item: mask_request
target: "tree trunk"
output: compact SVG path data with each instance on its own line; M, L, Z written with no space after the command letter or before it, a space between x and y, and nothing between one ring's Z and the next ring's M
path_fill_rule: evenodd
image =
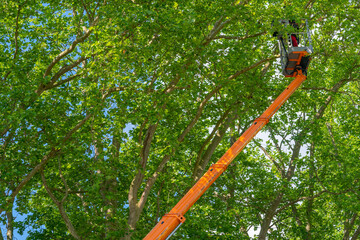
M8 211L6 211L7 221L7 232L6 237L7 235L7 240L13 240L13 216L12 209Z
M275 199L271 204L269 208L266 212L262 223L261 226L260 234L259 235L258 240L265 240L269 229L270 224L272 220L276 213L276 211L278 207L282 200L283 194L284 196L283 189L280 189L280 191ZM297 140L293 149L293 152L289 163L287 172L285 177L288 183L290 181L294 173L296 164L295 163L299 156L301 145L301 144L300 140ZM286 184L283 188L287 188ZM301 132L300 136L304 135Z
M350 234L353 229L354 224L357 218L358 218L358 214L357 213L351 214L353 213L350 213L351 217L350 222L349 219L346 215L346 221L344 223L344 235L343 240L349 240L350 238Z
M280 192L272 203L269 209L266 211L265 216L261 225L261 229L258 238L258 240L265 240L272 220L278 207L282 200L283 194L284 193Z
M359 238L358 237L360 234L360 225L359 225L355 232L354 233L354 234L351 239L351 240L355 240Z

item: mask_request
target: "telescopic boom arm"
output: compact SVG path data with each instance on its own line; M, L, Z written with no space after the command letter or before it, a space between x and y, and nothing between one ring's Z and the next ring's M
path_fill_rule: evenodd
M218 162L212 165L209 169L175 206L169 213L165 214L155 227L148 233L144 240L159 240L168 239L185 220L184 215L192 206L206 191L219 176L223 173L233 160L255 136L269 121L269 120L285 102L296 90L307 77L303 74L301 70L297 70L297 74L291 83L275 100L265 111L259 118L255 119L253 123L231 147L218 161Z

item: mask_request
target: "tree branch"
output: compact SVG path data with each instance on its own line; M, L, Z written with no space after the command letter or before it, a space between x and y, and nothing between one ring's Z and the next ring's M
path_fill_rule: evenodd
M309 7L309 9L312 8L313 5L316 0L309 0L305 6L304 7L304 8L306 11Z
M15 50L13 58L15 60L17 56L19 47L18 45L19 25L19 17L22 6L26 4L27 1L25 1L22 5L18 5L18 8L16 20L15 34L14 38L15 46Z
M22 7L27 3L27 0L21 5L18 5L18 9L16 18L14 40L15 45L15 49L13 57L13 61L14 63L16 59L18 54L19 46L18 42L19 28L19 18ZM3 81L5 82L7 78L11 72L11 70L9 70L5 75Z
M83 0L81 0L81 2L84 8L90 22L91 21L92 22L93 21L93 17L91 13L92 12L88 12L90 11L88 10L86 5Z
M42 171L41 169L40 174L42 181L44 187L50 197L57 206L60 204L60 201L58 201L54 194L51 191L48 185L45 177L44 174L43 169Z
M241 36L236 36L220 35L219 36L212 38L215 39L225 39L240 40L244 40L250 38L252 38L267 34L267 32L263 32L255 34L251 35L248 35L240 37Z
M138 201L138 205L140 208L140 212L142 208L143 208L151 189L156 180L160 173L163 169L168 161L171 159L171 156L175 151L174 147L172 150L172 154L170 155L166 155L164 156L162 161L158 166L156 170L152 176L150 177L146 183L146 185L139 202ZM190 131L193 127L200 117L203 110L207 102L221 87L222 86L217 86L210 92L200 104L200 105L196 114L192 121L190 122L186 128L178 138L178 144L179 144L183 141L185 137Z
M164 156L162 161L161 162L158 166L156 170L153 174L147 181L144 189L140 199L136 205L139 212L138 214L140 214L145 205L146 201L151 189L160 173L161 173L166 164L171 158L172 154L174 154L176 148L172 148L172 153ZM190 131L200 117L203 110L207 102L221 87L222 86L217 86L209 93L207 95L204 100L200 103L200 105L196 114L192 121L191 121L187 127L178 138L178 141L177 145L178 145L183 141L185 137Z
M204 141L200 149L197 154L197 157L194 169L194 174L196 170L195 170L200 163L201 157L202 159L202 154L205 148L213 137L214 137L215 133L218 131L219 127L223 125L224 121L227 117L230 112L230 108L228 109L227 109L217 122L215 126L212 131ZM194 179L194 176L193 177Z
M50 152L42 158L42 161L31 170L29 174L24 177L24 178L20 183L15 189L10 196L11 197L8 201L8 203L13 203L15 199L15 198L20 191L30 180L37 172L41 170L46 163L53 157L56 156L60 149L58 149L52 148Z
M27 174L24 178L11 194L7 204L9 204L14 202L15 198L22 188L30 181L32 177L44 167L50 159L57 155L61 150L59 147L63 144L68 140L69 140L73 133L74 133L89 119L92 114L88 114L85 118L66 134L64 138L58 143L57 147L53 147L48 154L47 154L42 158L41 162L32 169L29 174Z
M289 142L287 141L285 137L281 136L281 134L280 134L275 130L268 125L266 125L266 127L269 131L270 135L270 139L274 142L276 148L280 156L281 164L282 169L286 169L285 168L283 164L284 161L283 156L283 151L281 150L281 146L279 146L278 141L275 136L274 133L274 131L284 139L287 143L290 149L293 151L293 149Z
M316 118L319 119L323 115L326 108L331 101L333 97L332 95L329 95L325 102L320 108L317 114L316 113ZM343 79L338 82L332 87L331 92L338 92L339 89L345 84L350 81L352 80L350 79Z
M285 177L285 171L276 161L266 150L262 145L255 141L255 142L257 145L264 153L273 163L276 167L278 171L281 175L283 177Z
M68 190L68 193L71 194L77 194L84 193L88 193L88 191L82 190L76 190L78 191L74 190ZM60 192L65 194L66 192L67 191L60 188L50 188L51 191L55 191Z
M50 73L53 67L63 58L67 55L74 51L77 45L78 44L86 40L90 35L92 31L92 27L93 27L97 24L98 20L98 17L96 17L92 23L90 25L89 29L86 29L84 34L80 37L76 38L76 40L72 43L70 47L62 52L57 56L52 61L47 68L43 76L44 77L48 76Z
M324 191L321 191L315 195L314 195L311 197L301 197L295 200L288 202L288 203L277 210L276 211L275 215L282 211L291 205L292 205L300 201L307 200L309 200L314 199L318 197L327 191L322 190Z
M234 121L236 115L232 115L234 116L229 116L224 123L223 127L217 131L217 133L208 147L203 156L198 156L199 160L200 161L197 161L194 167L193 174L192 179L193 177L193 182L195 182L200 178L204 171L211 158L211 157L216 149L217 146L219 145L231 123Z
M62 173L61 167L61 163L59 158L58 156L58 161L59 175L65 187L65 194L60 203L63 204L68 196L69 192L69 188L65 179Z
M234 79L240 75L250 70L255 68L265 62L273 60L279 57L279 55L275 55L277 56L268 57L270 58L263 59L254 64L239 71L229 77L228 80Z
M125 87L112 87L114 88L110 88L105 92L107 93L103 94L102 99L106 99L111 93L115 92L124 91L125 89Z
M63 198L63 200L59 201L54 195L51 191L46 181L43 170L41 170L40 173L43 184L48 194L57 207L58 207L60 214L62 217L64 221L67 228L71 234L75 239L81 239L74 227L71 221L67 215L63 205L64 201L64 198L68 197L66 192L65 196L67 196Z
M293 214L294 217L298 225L298 226L302 226L303 224L299 217L296 207L296 205L295 207L293 203L291 206L291 207Z
M75 79L75 78L80 76L80 74L76 74L60 81L57 83L53 85L51 86L53 87L46 87L45 90L46 90L50 89L55 88L64 84L71 81L71 80Z
M349 240L350 232L352 231L355 221L358 217L358 214L356 213L354 213L349 223L348 224L348 219L346 219L346 222L344 224L344 235L343 240Z
M329 123L325 123L327 127L332 143L335 150L335 156L338 157L338 151L334 136L333 135L332 131L331 126Z
M351 239L351 240L355 240L358 239L358 238L360 234L360 224L357 229L355 231Z
M81 129L79 128L85 124L85 122L94 114L88 113L85 118L81 121L72 129L68 132L62 140L59 145L61 146L63 144L67 141L69 140L73 133L74 133L79 129Z
M182 142L187 134L188 134L200 117L205 106L208 101L213 97L215 93L219 91L222 87L220 84L219 86L217 86L209 93L207 95L202 101L200 104L196 114L192 121L189 123L187 127L183 132L178 138L178 142Z
M294 173L296 164L295 163L295 159L296 161L299 157L300 150L302 145L302 141L300 140L296 140L298 141L295 141L294 149L289 163L288 169L286 174L286 178L289 182L290 181ZM304 134L303 132L299 134L300 138L301 139Z
M6 235L8 240L12 240L13 239L14 231L14 223L13 212L11 208L9 211L6 211L7 223L6 228L7 226L7 231Z

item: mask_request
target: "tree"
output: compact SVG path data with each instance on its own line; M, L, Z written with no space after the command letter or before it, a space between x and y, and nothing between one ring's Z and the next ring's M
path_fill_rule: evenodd
M283 1L180 1L56 1L6 0L1 4L0 45L1 50L0 131L1 135L0 200L1 220L7 224L7 239L14 239L14 228L23 233L28 226L29 239L140 239L146 235L162 215L169 211L191 186L288 84L289 80L279 75L277 41L271 37L273 19L309 19L313 35L314 52L307 81L284 106L265 130L268 140L255 139L190 211L186 223L176 234L177 238L200 239L251 239L248 229L259 228L259 239L356 239L360 233L358 212L359 184L358 180L359 104L359 5L353 1L311 1L288 4ZM24 222L14 219L14 212L26 214Z

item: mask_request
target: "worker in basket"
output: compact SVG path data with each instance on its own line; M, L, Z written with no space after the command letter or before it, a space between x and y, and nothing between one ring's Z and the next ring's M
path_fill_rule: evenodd
M291 36L291 42L293 47L298 47L299 41L299 37L294 33L292 33ZM294 21L296 20L289 20L289 24L297 30L299 30L299 25ZM277 37L279 33L276 30L273 34L273 37ZM282 40L283 39L281 35L278 37Z
M295 34L291 34L291 39L293 48L294 47L298 47L299 39L297 35ZM294 21L296 20L292 20L288 22L291 23L289 24L295 28L295 29L299 30L299 25Z

